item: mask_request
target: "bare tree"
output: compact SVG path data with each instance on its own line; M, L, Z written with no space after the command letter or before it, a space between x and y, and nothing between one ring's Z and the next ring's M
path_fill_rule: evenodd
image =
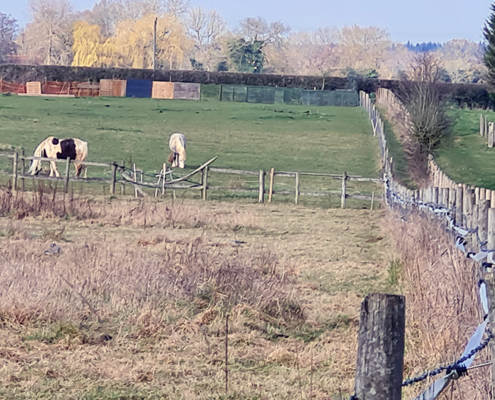
M196 59L205 64L209 71L212 67L212 61L220 50L219 39L226 31L226 21L215 11L211 11L205 12L201 7L190 9L188 18L186 22L190 35L194 41L197 52Z
M15 39L18 27L15 19L8 15L0 12L0 63L8 61L9 56L15 54L16 50L16 45L14 41Z
M70 64L71 58L72 34L71 36L73 18L72 5L66 0L30 0L29 5L33 20L32 22L28 23L24 31L24 41L27 54L34 60L38 60L44 64L65 65Z
M440 81L442 68L439 60L432 53L423 53L416 57L410 67L409 77L413 81L404 89L406 106L410 114L411 129L411 133L419 145L421 152L429 152L435 148L442 140L448 132L451 122L447 115L445 103L442 100L437 85Z
M283 38L290 32L290 27L279 21L268 24L265 20L260 17L255 18L247 18L241 21L238 30L238 34L248 41L262 41L266 43L272 43L279 44Z
M172 15L177 18L179 19L183 17L188 11L190 6L189 0L167 0L165 4L165 9L166 13Z

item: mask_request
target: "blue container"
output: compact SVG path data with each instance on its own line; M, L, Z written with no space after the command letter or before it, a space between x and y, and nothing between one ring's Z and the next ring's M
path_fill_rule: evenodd
M146 80L127 80L126 97L145 98L151 98L152 92L152 81Z

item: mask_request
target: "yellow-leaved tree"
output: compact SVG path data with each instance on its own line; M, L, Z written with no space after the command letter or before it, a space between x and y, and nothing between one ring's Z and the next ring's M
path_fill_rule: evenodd
M153 60L153 29L155 17L154 15L149 14L137 20L128 19L121 22L117 25L114 41L116 56L114 59L117 66L121 67L144 68L152 68ZM177 18L171 15L165 15L157 19L157 41L156 56L159 68L171 69L178 68L182 65L185 53L191 48L192 44L191 40L187 36L185 28Z
M73 33L73 57L72 66L97 67L102 67L115 66L115 46L113 37L103 42L99 25L91 25L84 21L79 21L74 24Z

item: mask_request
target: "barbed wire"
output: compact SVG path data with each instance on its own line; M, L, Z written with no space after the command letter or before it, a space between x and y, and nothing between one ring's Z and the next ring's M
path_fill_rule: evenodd
M492 333L487 329L488 336L482 343L465 356L461 357L460 359L453 363L445 366L441 366L434 370L426 372L416 377L405 380L402 384L402 388L403 387L409 386L415 383L418 383L430 377L435 376L439 374L443 371L447 371L447 374L455 370L461 377L467 370L466 366L463 363L485 348L489 344L490 340L494 337Z

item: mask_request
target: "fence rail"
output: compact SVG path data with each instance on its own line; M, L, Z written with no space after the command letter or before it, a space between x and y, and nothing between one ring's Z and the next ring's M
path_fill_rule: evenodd
M0 171L0 175L12 176L12 187L17 191L19 179L22 183L23 189L25 179L30 179L63 182L67 193L69 182L97 182L110 185L110 194L114 196L116 184L121 184L121 194L125 194L125 184L134 186L135 196L144 196L148 195L140 188L145 187L155 189L155 198L160 190L164 194L166 189L179 190L197 189L202 191L202 198L206 200L208 190L244 193L258 193L259 202L264 204L266 195L268 196L268 202L272 202L273 195L294 196L294 204L298 204L300 196L315 197L341 197L341 207L345 209L345 199L349 198L358 200L371 201L371 209L375 201L381 202L380 197L376 198L373 191L371 196L349 193L346 184L342 184L341 190L337 192L301 190L301 176L318 177L327 177L333 180L382 183L382 179L363 177L359 175L336 174L312 172L275 171L272 167L270 171L269 187L266 189L265 178L267 174L265 170L253 171L214 167L209 166L213 159L201 166L191 173L182 178L172 179L171 171L164 163L161 172L151 174L137 169L134 163L132 169L116 163L109 163L78 161L73 160L20 155L16 153L0 153L0 157L12 159L12 172ZM229 188L208 184L208 177L210 172L224 174L257 176L258 188ZM42 175L27 175L25 161L37 160L66 164L64 176L57 177ZM82 164L111 169L111 176L107 178L76 178L70 176L70 164ZM276 190L274 186L276 178L294 178L293 190ZM181 184L182 180L196 174L200 175L200 183ZM156 180L153 182L145 181L145 176ZM122 179L117 179L116 172L120 172Z

